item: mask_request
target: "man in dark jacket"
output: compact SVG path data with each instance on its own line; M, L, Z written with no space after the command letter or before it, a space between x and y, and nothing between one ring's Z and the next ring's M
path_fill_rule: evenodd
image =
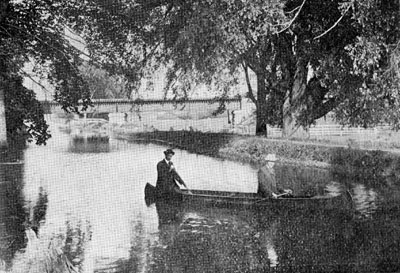
M176 171L174 166L171 160L173 155L175 154L172 149L168 149L164 152L165 158L159 162L158 161L157 168L157 174L158 172L157 179L156 188L161 194L165 194L177 192L180 190L179 186L175 183L177 182L187 188L187 187L183 180Z

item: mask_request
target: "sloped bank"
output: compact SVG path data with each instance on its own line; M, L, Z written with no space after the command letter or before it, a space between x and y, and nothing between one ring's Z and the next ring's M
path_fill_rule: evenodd
M398 154L392 153L386 151L354 149L342 146L308 142L296 141L291 141L250 136L239 136L234 134L222 133L206 133L195 131L152 131L154 132L134 133L118 133L116 137L124 140L146 143L160 143L174 148L178 148L186 150L190 152L261 166L266 163L265 156L269 154L275 154L278 162L294 165L323 168L329 170L333 173L343 178L349 178L353 180L368 180L374 183L380 183L388 178L392 181L396 182L400 176L400 158Z

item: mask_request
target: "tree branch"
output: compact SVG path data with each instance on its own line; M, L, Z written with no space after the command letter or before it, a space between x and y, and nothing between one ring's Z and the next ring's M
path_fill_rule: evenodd
M67 62L74 71L75 69L75 72L79 74L79 73L69 59L65 52L58 48L48 43L36 35L32 34L25 30L16 26L9 24L7 25L23 32L28 35L32 37L43 44L48 45L46 46L59 52Z
M290 27L298 16L304 5L306 1L307 0L304 0L299 9L293 18L289 23L288 26L281 30L276 33L277 34L279 34L285 31L289 28L290 28Z
M345 11L342 15L331 27L321 34L317 36L314 38L312 39L314 40L318 39L325 35L334 28L338 25L338 24L343 18L349 9L350 9L351 5L348 5L347 9Z
M51 94L53 93L49 90L43 85L39 82L32 78L32 76L28 73L22 70L19 71L23 74L23 75L27 77L42 88L42 89L46 91L47 93Z
M145 53L145 57L144 55L143 63L147 62L147 60L151 58L157 49L160 45L161 43L161 39L151 50L148 55L146 51Z
M248 96L253 103L256 104L257 102L257 101L254 95L253 90L251 86L251 85L248 73L248 66L246 64L242 63L242 64L245 74L246 81L248 89Z

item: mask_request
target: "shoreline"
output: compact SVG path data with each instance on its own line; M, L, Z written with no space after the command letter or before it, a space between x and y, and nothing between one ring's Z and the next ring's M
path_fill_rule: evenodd
M374 171L383 172L387 175L389 169L400 165L400 157L398 153L384 150L358 149L342 145L315 143L307 141L293 141L278 139L270 139L262 137L237 135L230 133L211 133L195 131L162 131L140 132L113 132L115 138L133 142L150 143L161 143L173 148L177 148L200 154L258 166L266 165L265 156L269 154L276 154L278 164L285 164L328 169L337 169L346 172L351 172L355 169L370 169Z

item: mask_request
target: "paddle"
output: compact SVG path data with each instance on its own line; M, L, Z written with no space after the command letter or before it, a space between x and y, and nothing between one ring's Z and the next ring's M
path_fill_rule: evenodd
M283 193L279 194L272 193L272 196L273 198L277 198L287 196L291 196L293 194L292 190L288 189L285 189Z

